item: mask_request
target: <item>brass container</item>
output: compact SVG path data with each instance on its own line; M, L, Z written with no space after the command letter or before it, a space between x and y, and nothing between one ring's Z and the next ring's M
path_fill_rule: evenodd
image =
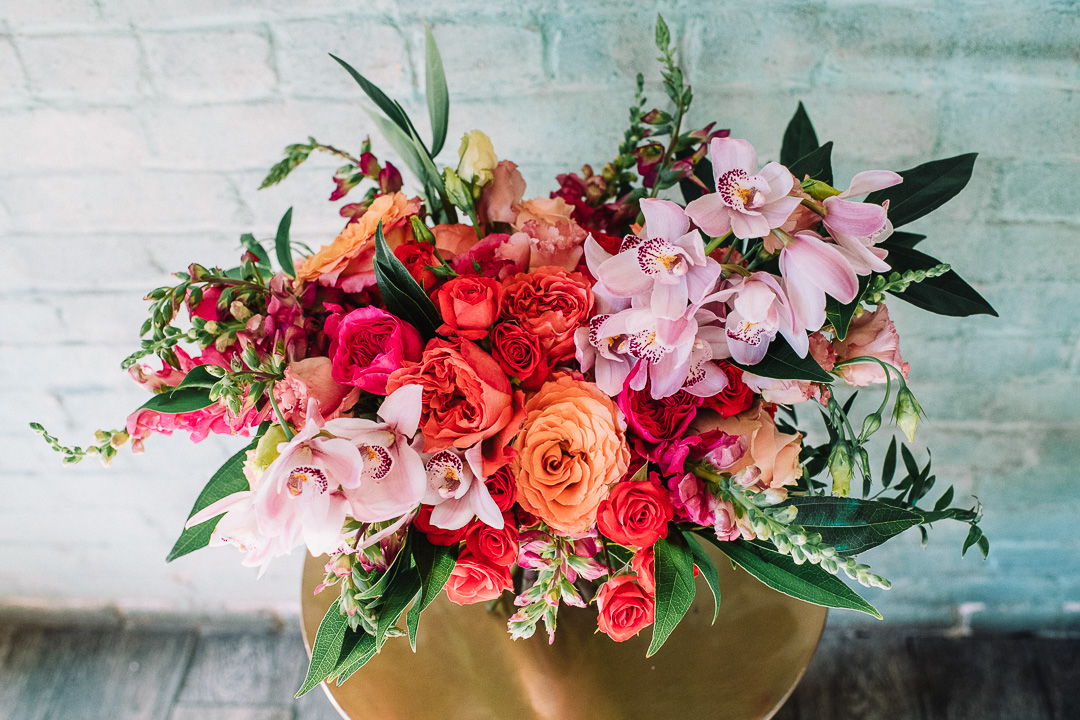
M442 595L422 614L414 655L406 638L389 639L381 652L340 687L332 683L325 690L344 719L362 720L625 720L632 718L709 718L719 720L760 720L772 717L794 689L816 650L826 619L827 610L780 594L731 564L710 545L719 572L722 597L719 619L711 626L713 598L706 584L699 580L695 603L660 651L650 659L645 657L652 629L620 644L597 632L595 606L586 609L560 608L555 642L549 645L542 626L531 639L513 641L506 632L506 611L488 612L483 604L459 607ZM320 621L337 594L332 588L317 596L312 592L322 579L325 559L308 558L304 569L302 605L304 641L309 651Z

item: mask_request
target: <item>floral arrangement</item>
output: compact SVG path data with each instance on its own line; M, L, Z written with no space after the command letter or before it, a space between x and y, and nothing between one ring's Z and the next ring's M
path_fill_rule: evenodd
M971 525L963 550L990 547L978 526L981 508L954 508L951 487L932 505L922 505L936 479L904 444L898 452L906 475L894 482L898 451L895 437L877 474L865 447L888 413L910 441L923 411L910 390L887 295L946 316L995 311L948 266L914 248L924 237L895 229L938 208L967 184L974 154L933 162L902 172L860 171L843 190L834 187L830 143L821 144L801 104L787 129L778 160L761 164L754 146L713 125L687 132L683 127L692 100L661 18L656 33L669 109L647 109L642 76L618 154L599 171L561 174L551 196L526 199L523 177L480 130L465 135L454 167L435 165L447 135L448 95L439 53L428 31L427 94L433 137L426 145L402 107L337 57L376 106L370 115L424 189L419 197L405 193L399 168L377 159L367 141L356 155L316 141L289 146L263 185L278 183L315 151L341 157L331 202L366 184L364 197L340 207L345 229L316 252L290 240L292 210L281 219L272 256L253 235L243 235L241 265L227 270L191 264L174 285L152 290L142 346L122 364L153 396L117 431L99 432L96 446L69 449L35 425L69 463L95 453L108 462L128 440L137 453L152 434L186 431L195 443L216 432L251 438L209 481L168 560L208 545L231 545L243 551L243 565L260 567L300 546L327 559L323 590L340 594L321 624L303 693L326 679L342 682L374 656L388 638L405 634L414 645L421 612L441 592L460 605L514 597L509 634L529 638L541 624L553 641L560 606L595 607L598 630L621 642L651 627L650 655L658 650L690 607L698 574L720 602L716 570L702 540L769 586L807 602L881 615L837 576L843 574L867 587L890 587L856 556L907 529L949 519ZM838 387L874 388L882 397L861 423L852 418L854 395L841 404ZM828 438L814 446L798 428L797 410L823 419ZM161 359L160 370L139 362L152 354Z

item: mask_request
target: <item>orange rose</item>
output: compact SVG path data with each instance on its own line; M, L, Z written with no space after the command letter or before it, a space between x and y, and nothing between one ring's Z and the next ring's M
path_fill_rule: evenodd
M553 366L573 358L575 353L574 333L578 328L587 324L593 310L593 294L589 280L582 273L568 272L559 266L547 266L528 273L520 273L504 280L503 316L518 322L523 329L540 338L542 348L548 355L549 364Z
M513 470L517 478L518 502L523 509L545 521L550 527L565 533L584 532L594 523L598 506L607 494L608 486L624 477L629 463L629 451L625 438L625 424L615 404L592 383L574 379L566 374L561 374L543 385L527 402L525 423L514 444L518 454Z
M423 408L420 426L425 439L424 452L437 452L453 447L464 449L483 442L484 474L487 478L510 460L507 445L520 428L525 412L522 407L523 393L513 389L509 380L496 361L472 342L464 339L434 340L428 343L420 362L394 371L387 380L387 395L405 384L417 384L423 386Z
M418 198L409 199L401 192L376 198L365 213L355 222L350 223L334 241L308 258L298 270L296 278L300 281L318 281L324 285L340 287L347 292L358 292L375 283L373 267L374 257L374 236L380 220L388 245L392 248L412 240L412 231L408 218L419 211L420 203Z
M710 411L701 410L690 428L699 433L714 429L718 429L726 433L747 438L747 451L735 464L723 470L733 474L752 466L758 470L757 483L763 489L778 489L794 483L803 473L798 458L801 447L802 434L787 434L778 432L774 420L759 402L743 413L727 418L722 418L717 414Z

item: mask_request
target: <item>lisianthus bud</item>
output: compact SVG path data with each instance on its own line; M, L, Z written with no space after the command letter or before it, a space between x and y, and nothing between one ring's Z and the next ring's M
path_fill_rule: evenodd
M472 207L473 203L472 197L470 191L465 186L461 178L452 168L444 168L444 184L447 195L454 205L467 211Z
M828 459L828 467L833 480L833 492L840 496L847 496L850 491L850 486L853 475L851 452L847 443L840 442L833 446Z
M493 179L493 170L498 161L490 139L482 131L474 130L464 136L459 151L460 162L457 171L458 176L464 180L470 182L477 188L484 186Z
M410 220L414 236L418 241L428 243L432 245L436 245L436 238L430 229L419 216L413 216Z
M894 408L894 418L898 426L905 434L911 443L914 439L914 434L921 416L922 408L905 384L899 391Z

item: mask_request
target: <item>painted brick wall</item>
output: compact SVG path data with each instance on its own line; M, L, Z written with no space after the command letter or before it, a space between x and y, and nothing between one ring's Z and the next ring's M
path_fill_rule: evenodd
M646 72L652 97L661 98L651 39L655 11L666 14L696 93L695 122L715 119L775 158L783 127L801 98L825 139L836 139L837 177L843 182L859 169L900 168L973 149L982 153L968 191L916 228L930 235L924 246L953 264L1003 315L955 321L892 304L915 388L931 418L921 436L935 447L938 475L985 502L991 561L958 557L962 530L939 528L924 552L913 535L869 556L896 589L872 595L891 621L956 623L962 610L975 624L1051 627L1075 625L1080 609L1077 466L1080 461L1080 204L1073 198L1080 175L1080 5L1074 0L860 0L665 1L652 8L613 0L491 2L487 0L288 0L9 0L0 7L0 407L0 604L210 614L249 610L288 611L296 606L299 554L277 563L259 583L231 551L207 551L165 567L163 560L198 489L238 441L212 437L195 454L180 437L154 439L146 456L122 456L109 472L89 463L67 470L25 427L32 418L77 443L98 426L113 426L144 398L117 368L137 342L142 293L190 261L229 263L243 231L269 237L285 207L296 206L294 232L313 245L331 239L341 223L326 198L331 161L315 159L281 187L258 192L259 181L285 145L309 136L353 148L374 129L360 107L360 93L325 53L343 55L422 119L422 15L434 26L452 86L452 137L479 125L491 135L500 156L519 161L535 195L552 190L554 173L610 159L622 127L636 72Z

